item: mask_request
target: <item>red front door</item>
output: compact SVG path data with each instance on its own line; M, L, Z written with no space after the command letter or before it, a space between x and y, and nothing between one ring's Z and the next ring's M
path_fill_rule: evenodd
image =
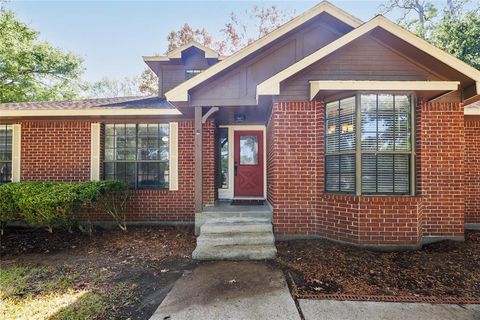
M234 138L234 196L239 197L264 197L264 174L263 170L264 166L263 151L263 131L235 131Z

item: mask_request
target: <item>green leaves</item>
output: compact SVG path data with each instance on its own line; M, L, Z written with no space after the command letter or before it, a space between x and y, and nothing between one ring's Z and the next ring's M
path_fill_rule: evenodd
M61 100L76 98L81 88L80 76L83 71L82 60L72 53L64 52L46 42L38 42L39 33L17 19L12 11L0 10L0 67L0 103L9 102L32 101Z
M22 221L33 227L42 227L51 232L56 228L71 228L76 222L76 214L80 212L87 213L95 208L111 215L122 230L126 230L126 218L125 207L129 197L128 185L122 181L101 181L95 182L73 183L38 181L26 181L22 182L0 185L0 231L8 222Z
M477 11L473 11L466 14L462 17L454 18L447 14L442 18L433 31L429 40L438 47L448 52L474 67L480 70L480 15Z

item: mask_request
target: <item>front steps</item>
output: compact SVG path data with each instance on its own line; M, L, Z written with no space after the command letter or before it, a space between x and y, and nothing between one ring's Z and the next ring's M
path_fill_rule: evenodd
M272 228L271 219L267 218L243 217L216 217L212 218L207 218L205 222L200 228L200 235L197 239L197 246L192 255L193 259L204 260L254 260L273 259L276 255L275 241Z

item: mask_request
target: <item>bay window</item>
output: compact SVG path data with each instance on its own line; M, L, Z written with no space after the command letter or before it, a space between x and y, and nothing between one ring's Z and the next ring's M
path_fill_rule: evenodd
M105 131L104 178L108 180L126 180L131 188L140 189L147 189L156 188L158 189L169 188L169 124L105 124Z
M337 192L361 194L377 194L382 195L397 194L402 195L411 194L413 186L412 176L413 150L413 132L412 97L407 94L359 94L355 96L326 103L326 109L325 186L325 191L330 192Z

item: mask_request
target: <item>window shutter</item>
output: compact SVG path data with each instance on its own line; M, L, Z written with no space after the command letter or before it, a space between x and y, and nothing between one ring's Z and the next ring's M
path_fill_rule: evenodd
M12 144L13 142L12 151L12 182L19 182L20 180L21 166L21 124L13 124L12 127L13 131L12 136Z
M170 122L169 127L169 133L170 137L169 138L169 190L174 191L178 190L178 122Z
M91 181L96 181L100 180L100 151L101 153L100 146L100 123L92 123L91 126L91 162L90 166L91 174L91 178L90 176Z

